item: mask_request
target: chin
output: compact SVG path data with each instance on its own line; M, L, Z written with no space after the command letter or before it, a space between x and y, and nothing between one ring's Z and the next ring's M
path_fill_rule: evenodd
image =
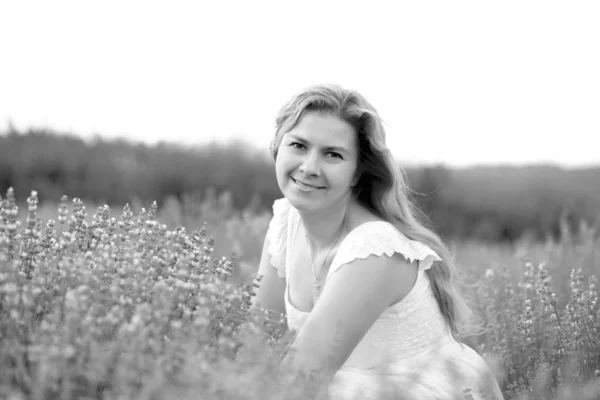
M314 199L310 199L296 193L292 190L284 192L284 196L287 198L291 205L300 210L306 210L313 209L321 203L321 202Z
M319 197L315 196L314 198L309 197L305 197L297 193L292 190L283 192L284 195L293 207L301 211L316 211L321 210L335 206L335 203L339 200L333 200L328 194L328 197Z
M319 208L323 205L323 199L317 198L312 198L301 195L303 194L296 192L293 188L283 191L284 196L287 198L291 205L300 210L309 210Z

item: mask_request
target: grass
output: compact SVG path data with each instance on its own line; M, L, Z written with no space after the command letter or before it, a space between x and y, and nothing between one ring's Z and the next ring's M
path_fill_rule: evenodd
M293 339L281 316L251 307L252 296L260 280L254 278L264 236L270 219L270 214L236 213L217 205L167 203L163 209L124 206L118 218L108 206L99 206L91 216L82 201L63 199L57 207L38 207L35 192L27 199L27 213L19 213L13 194L9 191L0 208L0 398L61 399L102 399L213 398L217 399L306 398L306 387L281 388L274 378L278 363ZM488 331L478 336L465 338L465 342L482 354L493 369L507 399L592 399L600 397L600 319L596 285L600 260L598 234L583 224L576 234L565 229L560 240L538 243L522 241L511 247L472 242L451 243L475 311ZM210 221L212 237L203 221ZM467 389L462 398L471 396Z

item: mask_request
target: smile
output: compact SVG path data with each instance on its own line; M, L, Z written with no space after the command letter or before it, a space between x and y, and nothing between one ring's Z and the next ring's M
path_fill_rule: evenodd
M319 187L308 185L300 181L294 179L294 178L290 178L301 188L307 190L311 190L322 189L322 187Z

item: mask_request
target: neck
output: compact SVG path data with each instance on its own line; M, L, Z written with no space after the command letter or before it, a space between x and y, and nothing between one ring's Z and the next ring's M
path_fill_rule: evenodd
M350 201L343 204L336 204L330 208L316 211L299 211L300 216L310 246L314 253L320 252L333 246L337 238L344 234L339 230L347 229L347 223L345 223L345 217L351 206Z

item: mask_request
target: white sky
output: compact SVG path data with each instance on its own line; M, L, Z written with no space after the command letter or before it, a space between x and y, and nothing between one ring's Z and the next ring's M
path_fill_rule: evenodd
M313 83L334 82L360 91L376 107L387 125L387 143L396 156L407 163L442 163L454 166L477 164L554 162L568 167L600 163L600 149L593 140L600 131L600 1L406 1L241 1L139 2L115 1L17 1L0 3L0 131L5 131L10 120L17 128L44 127L91 137L95 132L107 137L121 136L150 143L160 140L189 144L240 137L266 152L274 131L274 115L295 92Z

